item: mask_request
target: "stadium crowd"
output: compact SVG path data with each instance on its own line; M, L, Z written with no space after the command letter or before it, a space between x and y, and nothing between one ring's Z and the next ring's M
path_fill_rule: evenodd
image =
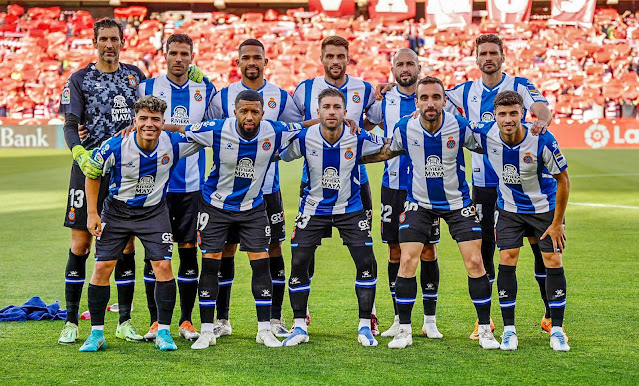
M248 38L258 38L266 44L270 63L265 72L266 78L292 93L298 79L312 78L322 73L318 43L327 36L340 34L351 41L351 60L356 63L354 75L375 84L390 79L390 57L400 48L410 47L418 50L424 74L440 77L447 88L479 76L472 53L474 38L481 33L498 32L504 41L507 59L506 70L514 75L527 77L537 85L557 117L580 119L636 117L639 100L637 40L639 36L639 14L625 13L620 15L613 9L597 10L592 28L547 27L547 20L532 20L503 30L495 21L486 20L463 28L451 28L441 31L421 20L400 23L347 18L332 18L298 9L279 15L273 9L264 13L245 13L241 17L217 12L212 13L168 12L147 14L145 7L137 7L134 14L115 14L124 25L126 44L121 56L123 62L137 65L149 78L159 75L166 66L161 46L170 33L185 33L194 38L197 64L215 84L226 85L241 78L233 59L238 44ZM57 116L61 92L68 76L96 58L91 38L93 19L87 11L61 12L58 7L25 9L12 4L5 12L0 12L0 117L49 119Z

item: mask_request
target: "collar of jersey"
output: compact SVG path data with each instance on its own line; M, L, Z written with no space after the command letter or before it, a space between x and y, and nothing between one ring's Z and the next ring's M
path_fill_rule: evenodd
M248 143L256 141L258 139L260 132L262 123L261 121L258 127L258 131L255 136L251 139L247 139L244 137L242 135L239 131L238 127L238 123L237 119L233 119L235 120L234 127L239 139L243 142L247 142Z
M525 126L524 126L526 130L525 129L525 134L523 139L518 143L512 146L506 143L501 136L501 132L497 133L499 134L499 138L505 147L509 148L510 149L515 149L519 147L524 143L528 136L529 131L527 127Z
M321 124L318 124L318 127L319 133L324 143L325 144L329 147L335 147L340 145L340 142L346 131L346 127L343 123L343 128L342 132L340 136L335 142L331 144L329 141L324 138L322 133L321 130Z
M157 143L155 148L150 152L148 153L142 149L140 147L137 142L137 132L134 132L133 135L133 141L139 152L141 154L145 157L151 157L156 151L159 145L160 139L159 137L158 139L158 143Z
M247 86L241 81L239 82L242 87L247 90L252 90L258 92L259 92L264 89L267 84L267 82L264 78L264 82L263 84L259 89L255 90L254 90Z
M334 85L329 83L326 79L326 76L323 77L324 82L330 87L340 90L345 89L348 84L350 80L350 78L347 74L346 76L347 80L346 81L341 87L338 87Z
M180 89L183 89L189 86L189 82L188 78L187 80L183 85L179 85L171 80L166 74L165 77L166 79L172 87Z
M490 92L493 91L499 87L503 82L505 78L506 74L504 73L502 73L502 78L498 84L491 88L490 88L483 83L483 81L482 80L482 85L484 89Z
M394 87L396 88L394 88L399 95L402 99L415 99L416 97L416 93L414 93L410 95L400 92L397 86Z
M419 117L417 118L421 127L423 132L428 136L431 137L435 137L441 134L441 131L444 126L445 122L446 115L445 111L442 111L442 122L440 126L436 131L437 132L432 133L425 128L422 123L420 118Z

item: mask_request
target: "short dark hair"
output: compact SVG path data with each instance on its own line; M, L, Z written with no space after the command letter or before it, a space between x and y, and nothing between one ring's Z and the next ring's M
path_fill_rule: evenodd
M256 46L262 48L263 51L265 51L265 47L264 47L263 43L256 39L246 39L239 45L238 50L239 52L243 47L248 46Z
M238 94L235 99L235 106L236 104L236 107L240 100L247 101L259 101L262 107L263 107L264 103L263 98L261 94L253 90L244 90L239 93Z
M495 34L486 34L479 36L475 41L475 46L476 56L479 52L479 46L484 43L493 43L499 46L500 54L504 55L503 54L503 43L501 39Z
M123 33L123 29L122 25L113 19L107 18L102 18L95 22L93 27L94 33L94 39L98 40L97 39L99 34L100 29L117 27L119 31L120 40L124 40Z
M523 108L523 99L521 95L516 92L512 90L506 90L508 91L503 91L497 94L494 99L494 106L495 110L498 106L507 106L518 105Z
M442 91L445 95L445 87L443 83L439 78L430 76L426 76L418 81L417 85L417 89L418 89L420 85L431 84L438 84L442 87Z
M346 100L344 95L343 92L334 88L329 87L320 92L318 96L318 105L320 105L323 98L328 97L339 97L341 98L345 108L346 106Z
M166 110L168 104L161 99L152 95L145 95L137 100L133 106L136 115L140 110L145 109L153 113L159 112L163 114Z
M328 36L330 37L326 37L322 42L321 47L322 54L324 52L325 48L329 45L345 47L348 53L349 47L349 42L344 38L340 36Z
M193 50L193 41L188 35L179 33L177 33L169 36L166 42L166 51L168 54L170 44L175 43L185 43L189 45L192 54Z

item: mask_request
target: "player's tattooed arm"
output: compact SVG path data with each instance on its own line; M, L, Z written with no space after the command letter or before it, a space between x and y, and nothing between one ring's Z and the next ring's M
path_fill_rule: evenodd
M391 151L390 147L392 140L391 138L385 138L385 143L378 153L370 155L363 156L359 159L361 164L372 163L385 161L400 155L405 154L405 150L395 151Z
M562 253L566 246L565 226L563 225L563 221L568 201L570 186L570 182L567 170L565 170L560 173L553 175L557 182L556 203L552 224L549 226L540 239L543 239L548 236L551 238L554 250L556 252Z
M85 188L87 207L87 229L93 236L100 237L102 232L102 225L100 216L97 209L98 194L99 192L101 180L99 179L92 179L87 177L85 180Z

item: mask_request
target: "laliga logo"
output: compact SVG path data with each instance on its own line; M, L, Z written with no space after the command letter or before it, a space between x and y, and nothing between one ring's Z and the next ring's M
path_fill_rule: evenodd
M606 146L610 137L610 134L608 130L604 125L594 124L587 129L584 134L586 144L595 149L601 148Z

